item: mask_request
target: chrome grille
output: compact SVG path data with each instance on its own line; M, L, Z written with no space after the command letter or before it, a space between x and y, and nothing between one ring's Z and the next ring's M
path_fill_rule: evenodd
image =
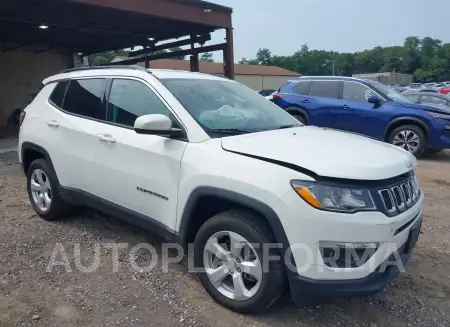
M387 188L380 189L378 192L384 206L385 211L390 215L393 215L402 212L406 210L415 204L419 198L420 190L416 179L414 175L406 180L400 183L394 185Z

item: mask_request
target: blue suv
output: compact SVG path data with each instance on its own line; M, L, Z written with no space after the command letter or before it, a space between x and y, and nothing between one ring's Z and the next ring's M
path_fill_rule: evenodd
M430 152L437 152L450 147L450 111L413 103L401 94L378 82L347 77L301 77L290 80L283 84L273 98L273 102L288 112L304 124L337 129L361 134L399 146L418 157L426 150Z

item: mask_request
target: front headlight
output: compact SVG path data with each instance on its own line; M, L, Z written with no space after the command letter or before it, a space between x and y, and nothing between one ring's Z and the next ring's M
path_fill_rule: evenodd
M323 184L317 182L294 180L290 183L300 197L312 206L318 209L341 212L353 212L361 210L375 210L376 208L373 200L368 189L364 189L340 187Z
M435 112L428 111L426 112L435 118L438 118L450 120L450 115L448 114L437 113Z

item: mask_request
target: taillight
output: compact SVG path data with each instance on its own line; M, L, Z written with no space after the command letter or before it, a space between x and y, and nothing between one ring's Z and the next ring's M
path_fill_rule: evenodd
M286 95L277 93L273 95L273 99L280 99L284 97Z
M25 118L26 114L25 110L24 112L23 110L20 114L19 121L19 127L21 126Z

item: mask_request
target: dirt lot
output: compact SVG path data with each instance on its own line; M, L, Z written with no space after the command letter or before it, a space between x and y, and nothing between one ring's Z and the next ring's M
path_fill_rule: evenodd
M84 273L75 268L74 243L81 243L82 258L89 258L83 263L86 267L92 262L95 242L126 242L133 244L148 242L161 251L161 241L155 236L94 213L81 211L73 216L58 222L46 222L37 217L32 210L25 191L25 179L16 159L16 153L0 154L0 326L213 326L217 327L228 326L306 326L310 327L327 326L371 326L450 326L450 152L423 159L419 163L418 173L420 182L426 194L423 232L406 273L401 276L383 293L370 297L347 299L335 299L326 304L298 308L286 298L262 315L254 316L243 316L232 313L213 303L193 276L187 273L187 267L183 264L175 264L168 273L163 273L159 266L148 273L137 273L124 263L116 273L111 269L111 250L102 249L100 268L90 273ZM74 271L68 274L61 265L47 274L46 268L56 243L62 243ZM138 254L137 261L144 265L148 258L143 254ZM125 262L125 258L120 254L118 262Z

